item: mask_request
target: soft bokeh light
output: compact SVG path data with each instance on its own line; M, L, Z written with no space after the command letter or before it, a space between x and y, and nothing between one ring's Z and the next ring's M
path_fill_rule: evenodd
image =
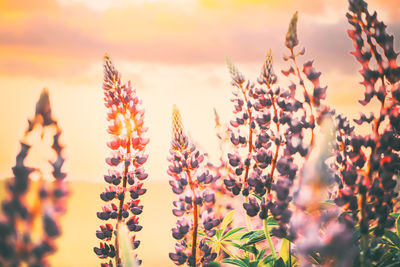
M322 83L328 85L328 101L340 111L353 115L361 108L354 101L362 97L362 88L356 83L358 66L350 54L351 42L346 36L345 1L238 1L193 0L189 1L139 0L123 1L47 0L43 1L3 1L0 5L0 49L1 115L0 122L2 126L0 144L3 150L0 156L0 177L11 176L11 167L27 117L33 113L34 100L43 87L48 87L54 110L65 130L63 142L67 144L69 179L82 179L92 181L102 181L107 135L104 128L105 112L102 101L102 57L105 52L110 53L125 79L130 79L142 97L148 113L146 122L150 129L150 155L149 162L152 179L165 179L165 158L167 154L170 131L170 109L175 102L181 108L187 128L195 138L212 155L216 150L216 140L213 129L213 107L217 108L224 122L229 119L231 88L224 60L228 54L245 75L255 79L263 63L265 53L272 47L277 71L286 65L280 56L284 54L283 43L288 21L295 10L300 11L299 28L300 43L306 47L306 58L315 59L317 68L323 73ZM389 29L396 34L400 30L399 8L386 1L374 1L370 4L389 20Z
M143 258L166 267L171 265L167 253L173 243L170 232L173 221L170 210L171 201L160 200L160 196L172 199L166 173L171 134L171 114L173 104L177 104L182 114L185 127L201 149L215 159L219 156L217 139L215 135L213 107L217 109L223 123L231 118L232 105L230 100L232 88L224 57L229 56L244 75L256 81L268 49L272 47L277 71L287 67L281 56L285 53L284 40L290 18L295 11L299 12L298 28L300 44L306 48L306 59L314 59L317 70L322 72L321 85L328 85L328 102L353 119L362 108L355 100L363 98L363 89L359 84L358 64L350 54L352 44L346 33L348 27L345 15L348 1L326 0L299 1L295 0L74 0L1 0L0 6L0 141L0 178L11 177L14 163L27 122L34 114L35 103L44 87L48 87L53 112L63 130L61 142L65 145L67 179L78 183L72 186L77 194L96 193L82 197L91 207L99 207L99 185L94 189L85 182L102 183L106 168L105 159L108 153L106 143L109 139L106 129L106 109L103 104L102 81L103 77L102 60L105 53L110 54L124 81L131 80L146 109L145 123L149 128L150 143L147 147L149 158L145 168L149 173L149 187L153 186L144 198L143 246L138 253L145 253ZM90 256L82 267L97 261L90 248L95 245L95 211L79 207L78 198L71 200L71 213L67 214L66 223L75 226L67 229L61 243L67 247L68 254L86 251ZM388 31L400 37L400 6L397 1L371 0L370 5L388 25ZM74 215L91 217L88 225L80 227ZM73 245L79 237L87 237L89 241ZM69 258L64 256L57 260L58 265ZM159 255L153 256L150 248L156 249ZM157 221L165 221L165 225L157 227ZM400 50L398 41L395 50Z

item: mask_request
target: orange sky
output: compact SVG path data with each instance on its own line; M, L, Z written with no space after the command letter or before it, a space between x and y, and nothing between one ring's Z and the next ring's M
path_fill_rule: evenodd
M18 140L22 137L28 118L33 116L35 103L43 87L49 88L54 113L64 131L63 136L67 157L66 168L70 179L82 179L102 182L102 176L106 169L104 158L109 154L105 144L107 140L105 114L102 92L102 59L105 52L110 54L116 66L122 73L124 81L130 79L144 102L151 141L148 147L150 157L147 166L151 179L166 179L166 157L169 149L171 108L174 103L181 109L185 127L197 142L213 156L216 152L216 141L214 137L212 108L216 107L225 121L231 117L231 104L229 100L232 89L228 72L225 66L225 58L228 54L243 73L253 79L257 77L267 50L272 47L276 62L276 71L286 64L280 57L285 52L284 39L290 18L295 11L299 11L299 23L298 27L300 43L307 48L304 60L315 59L315 65L323 74L320 82L329 86L328 99L338 110L354 116L361 107L354 100L362 97L362 88L356 83L362 79L357 76L358 65L349 52L352 47L345 30L349 28L344 15L347 7L347 1L329 0L312 0L308 1L292 0L157 0L18 0L0 0L0 126L0 178L9 176L19 147ZM395 36L400 36L400 6L398 1L375 0L370 2L370 8L378 11L379 17L384 19Z

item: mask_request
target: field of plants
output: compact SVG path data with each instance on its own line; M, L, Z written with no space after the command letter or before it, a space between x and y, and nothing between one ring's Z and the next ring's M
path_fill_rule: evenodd
M218 107L214 108L213 134L218 143L217 154L212 155L194 139L179 106L173 103L170 118L171 131L164 179L154 181L147 162L153 155L148 146L155 139L148 136L153 125L146 123L146 114L158 106L147 106L140 93L119 70L119 61L113 61L110 54L104 54L102 91L106 117L103 131L108 133L107 149L106 168L101 184L69 181L65 152L69 144L63 142L63 122L54 116L57 106L51 104L51 88L42 90L20 140L20 148L12 168L13 177L0 180L0 266L8 267L21 266L175 266L245 266L290 267L299 266L368 267L372 266L391 267L400 266L400 68L394 42L396 37L387 31L387 26L364 0L349 0L346 16L348 23L348 40L353 46L352 54L359 67L359 80L353 81L355 85L360 82L364 89L364 95L356 104L361 114L353 120L342 114L326 101L327 96L336 92L324 83L324 77L308 54L298 34L298 22L301 18L301 10L292 15L282 44L285 48L283 69L278 68L274 62L281 56L269 49L264 60L260 59L260 72L255 80L248 78L234 61L227 56L227 73L231 78L232 94L218 101L231 103L230 119L226 121L220 116ZM145 216L148 209L159 216ZM89 231L93 239L83 238ZM166 260L158 260L161 252Z

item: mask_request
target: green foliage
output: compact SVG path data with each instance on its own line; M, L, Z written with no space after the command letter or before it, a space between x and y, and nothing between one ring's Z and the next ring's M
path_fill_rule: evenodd
M385 230L383 237L378 239L378 244L376 248L371 249L372 255L376 255L377 259L375 266L381 267L388 266L392 267L396 266L400 266L400 224L399 219L400 217L398 213L393 213L391 214L396 220L395 227L395 231Z

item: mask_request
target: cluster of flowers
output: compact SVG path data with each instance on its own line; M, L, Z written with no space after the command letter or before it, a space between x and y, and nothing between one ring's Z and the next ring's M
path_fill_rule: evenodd
M178 241L175 246L175 252L168 255L175 264L180 265L187 263L190 266L203 266L213 261L217 257L216 253L211 251L211 247L205 242L205 235L211 237L215 235L216 231L215 227L220 224L221 219L214 211L213 207L216 201L215 193L210 185L218 178L212 175L204 162L205 157L189 139L189 137L184 133L181 116L177 108L174 105L173 114L173 135L170 152L168 173L173 179L169 181L173 192L179 196L178 200L174 201L174 205L173 214L178 217L177 224L172 230L172 236ZM189 219L192 215L193 219Z
M109 185L105 188L105 192L101 193L100 198L107 203L103 206L101 211L97 213L97 217L102 220L107 221L111 219L115 220L115 225L108 223L100 226L100 230L96 230L96 236L101 240L100 247L95 247L94 252L102 259L110 259L107 263L102 263L102 266L113 266L113 263L111 259L115 258L115 266L122 266L119 248L118 232L120 223L125 223L130 232L139 232L142 228L138 221L138 215L142 213L143 207L140 203L139 197L146 192L142 180L146 179L148 175L144 170L143 165L147 160L147 156L144 151L149 139L145 137L147 129L144 125L144 110L141 106L141 100L136 96L136 92L131 86L129 81L127 84L121 84L121 75L114 67L109 57L105 55L104 72L104 81L103 86L105 97L105 105L108 109L107 119L110 123L108 128L108 132L111 136L111 141L106 144L112 150L111 157L107 158L106 163L110 166L108 174L103 177ZM139 245L140 241L136 239L134 234L131 234L132 249L136 249ZM114 240L113 244L106 242L110 242Z
M286 76L292 75L298 78L298 83L293 82L286 90L277 85L277 77L273 70L273 63L271 51L267 54L257 85L246 80L240 72L229 61L228 64L233 80L232 84L239 89L234 95L233 101L235 105L234 112L236 116L230 123L232 127L231 141L236 147L234 153L228 155L229 163L236 173L224 180L227 188L237 195L241 192L245 198L244 207L248 216L253 217L257 215L263 220L267 218L269 211L279 223L279 227L272 230L274 235L280 237L288 236L287 225L290 221L291 213L289 205L293 197L292 189L299 170L298 164L302 162L307 158L314 139L314 129L320 117L330 112L326 106L321 104L321 100L325 99L326 87L321 87L319 81L320 73L315 71L311 62L306 62L301 73L296 62L297 57L304 54L304 49L295 54L294 47L298 45L296 29L297 21L297 12L292 18L286 38L286 45L291 54L283 59L291 60L293 64L289 69L281 72ZM304 79L314 87L311 95L306 89L306 83ZM253 195L253 194L263 198L260 204ZM298 86L303 93L299 94Z
M61 233L59 223L60 216L66 212L66 199L68 192L64 180L67 174L61 171L64 161L62 154L63 147L59 143L61 130L57 122L52 116L48 92L44 89L36 106L36 110L34 118L28 121L29 125L21 142L21 149L16 158L16 164L13 168L14 178L8 182L8 194L2 205L4 217L0 219L0 266L18 266L24 263L28 266L49 266L46 257L50 254L56 251L55 240ZM52 138L53 142L51 147L52 153L56 154L56 159L47 161L52 165L53 182L49 183L46 179L51 179L46 174L42 165L36 167L24 165L32 147L40 146L38 143L29 143L34 139L32 135L39 130L41 131L40 142L46 137ZM42 230L38 237L32 235L32 230L41 228ZM34 195L34 200L27 202L28 193ZM37 186L32 183L32 176L38 177ZM41 221L41 226L34 225Z
M397 63L397 54L393 48L393 36L386 33L386 25L377 19L377 13L370 14L367 8L367 4L362 0L351 0L347 18L352 27L348 32L355 49L352 53L362 66L361 73L363 80L361 84L365 87L365 98L359 102L364 106L371 102L375 97L380 105L379 113L367 115L361 114L359 119L353 121L359 125L369 125L372 131L364 135L355 135L348 121L342 117L338 117L337 150L336 162L342 182L335 202L345 210L343 216L348 224L353 227L359 224L361 235L361 246L364 253L364 257L368 255L367 249L370 243L369 238L369 231L374 225L374 236L378 237L384 235L384 229L392 227L394 223L394 219L390 214L393 210L398 192L396 192L396 176L399 175L400 163L399 151L400 147L400 121L399 117L400 107L400 67Z
M271 230L275 237L288 239L294 246L293 250L303 264L312 264L311 260L320 264L340 266L350 266L357 261L357 256L361 255L359 264L369 264L368 259L372 254L371 248L386 229L393 226L394 219L391 215L397 197L395 176L399 175L400 125L400 68L396 62L398 54L393 51L393 36L386 34L384 23L378 21L376 13L370 15L364 0L349 0L350 10L346 17L354 28L348 32L355 46L353 54L362 66L363 84L366 88L365 97L360 103L365 105L375 98L381 103L380 114L362 115L353 121L358 124L369 124L372 130L370 134L356 135L350 121L342 115L335 115L335 111L324 103L327 87L320 85L320 72L316 71L312 61L304 63L301 70L296 60L305 53L304 48L294 52L299 43L297 37L297 12L290 23L285 42L290 54L283 59L291 63L288 69L282 71L283 76L295 79L287 88L281 88L277 83L277 77L274 72L271 51L267 56L260 76L256 84L246 79L229 60L228 65L232 78L232 83L237 89L233 98L235 118L230 121L230 128L218 134L222 148L227 133L232 146L227 161L215 166L208 164L209 170L214 170L221 179L208 179L215 192L231 197L241 194L245 197L243 205L248 217L259 216L264 222L264 232L269 244L272 256L277 259L273 243L269 235L267 222L270 214L279 224ZM175 193L187 195L175 203L174 215L181 216L187 213L195 213L193 223L183 218L173 230L173 237L182 241L176 245L176 252L169 255L176 264L188 263L191 267L200 262L195 258L196 248L192 245L192 254L188 250L187 234L193 229L192 243L196 244L198 204L195 197L201 194L196 190L201 183L193 182L191 176L198 168L203 159L183 132L179 113L174 110L174 139L172 145L169 174L175 179L170 182ZM336 134L330 135L322 127L324 121L331 121ZM363 251L360 255L354 233L359 229L361 234L360 247ZM319 134L326 137L323 143L315 145ZM247 230L252 231L250 218L247 222ZM215 124L221 128L218 115ZM226 191L218 186L223 181ZM372 227L374 240L369 240Z

